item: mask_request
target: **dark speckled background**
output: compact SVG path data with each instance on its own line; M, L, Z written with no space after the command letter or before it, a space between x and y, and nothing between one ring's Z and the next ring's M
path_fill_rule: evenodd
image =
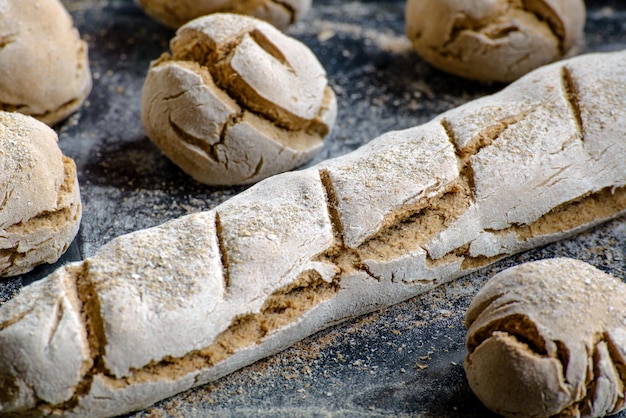
M554 256L568 256L582 259L626 281L626 218L622 217L571 239L511 257L421 297L345 323L316 334L280 354L258 362L212 384L186 392L128 417L401 417L486 417L491 416L470 391L462 367L465 331L461 320L472 296L486 279L502 269L522 262ZM212 208L244 188L214 188L195 183L166 159L144 135L139 116L140 93L149 62L164 52L174 32L147 18L131 0L64 0L88 46L95 87L83 109L58 127L62 151L76 160L85 212L78 237L60 263L92 255L99 246L118 235L157 224L188 213ZM398 0L376 1L314 0L313 10L287 32L305 43L320 57L339 99L338 125L313 163L346 153L386 131L419 125L441 112L485 94L500 90L500 85L485 86L448 76L428 66L412 52L404 35L404 2ZM626 1L588 1L587 51L606 51L626 48ZM25 285L49 273L56 266L44 266L29 275L0 281L0 303L10 299Z

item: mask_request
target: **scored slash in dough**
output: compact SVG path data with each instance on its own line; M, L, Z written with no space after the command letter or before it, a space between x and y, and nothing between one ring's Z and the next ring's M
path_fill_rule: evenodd
M336 98L328 83L324 69L310 49L298 41L285 35L269 24L255 18L233 14L213 14L193 21L180 28L171 42L171 52L152 62L143 87L141 106L142 121L147 135L171 160L198 181L211 185L250 184L269 176L292 169L311 159L321 148L324 137L331 131L337 112Z
M150 16L156 20L170 27L177 28L196 18L214 13L232 13L248 15L264 20L281 29L286 28L307 13L311 6L312 0L181 0L136 0L137 4Z
M536 68L577 52L584 42L585 6L583 0L408 0L406 7L406 33L418 54L435 67L458 76L481 81L510 82Z
M78 31L73 27L72 18L59 0L0 0L0 110L15 111L32 116L51 126L66 118L80 107L91 90L92 82L88 59L86 42L80 39Z
M495 412L506 417L599 417L616 413L624 408L624 384L626 365L626 284L580 260L557 258L523 264L503 271L489 280L472 301L466 315L468 353L464 365L470 386L483 403Z
M81 205L75 165L72 159L63 155L57 144L57 135L52 129L31 117L20 114L0 111L0 277L17 275L25 273L42 263L54 263L65 252L78 231L81 215Z

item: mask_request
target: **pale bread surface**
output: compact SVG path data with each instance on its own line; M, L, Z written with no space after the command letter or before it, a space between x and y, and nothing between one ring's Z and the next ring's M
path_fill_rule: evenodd
M89 64L87 43L81 39L70 15L59 0L0 0L0 110L15 111L32 116L49 125L55 125L79 109L91 90L92 80Z
M20 114L0 111L0 277L15 276L30 271L39 264L56 262L67 249L78 231L82 208L75 164L70 158L63 155L57 144L57 134L47 126L31 117Z
M563 416L599 417L614 414L623 409L623 377L620 373L626 365L626 286L617 279L581 261L567 258L555 258L522 264L501 272L488 281L475 297L468 309L466 317L468 353L464 364L470 386L487 407L505 417Z
M142 121L147 135L170 159L195 179L208 185L231 185L255 183L269 176L290 170L303 164L321 150L324 138L331 132L337 113L336 96L328 84L326 72L313 53L306 45L282 33L268 23L247 16L219 13L197 19L181 27L171 42L171 52L152 62L143 87L141 106Z
M486 82L510 82L538 67L578 52L584 43L584 29L586 14L584 1L578 0L408 0L405 11L406 23L406 33L417 53L435 67L458 76Z

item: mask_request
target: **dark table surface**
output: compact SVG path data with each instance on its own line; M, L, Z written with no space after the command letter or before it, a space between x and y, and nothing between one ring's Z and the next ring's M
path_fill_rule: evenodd
M573 238L513 256L422 296L317 333L284 352L251 365L216 382L175 396L128 417L355 417L486 417L491 416L469 389L462 366L465 353L463 315L472 297L486 279L507 267L527 261L556 256L569 256L583 260L626 281L626 217L621 217ZM56 266L41 266L30 274L0 281L0 304L13 297L25 285L48 274L61 263L90 256L100 246L118 235L155 225L184 214L211 209L244 188L214 188L196 183L164 157L144 135L140 120L139 98L149 62L165 51L174 32L147 18L131 0L64 0L83 38L89 42L94 88L83 109L57 127L63 152L76 160L84 210L79 236ZM310 164L347 153L388 130L402 129L424 123L437 114L478 97L502 89L502 85L487 86L452 77L430 67L412 52L404 33L404 2L398 0L376 1L314 0L313 11L286 32L310 46L328 71L329 80L338 97L339 113L336 127L321 152ZM588 2L587 39L586 51L606 51L626 48L626 2L596 0Z

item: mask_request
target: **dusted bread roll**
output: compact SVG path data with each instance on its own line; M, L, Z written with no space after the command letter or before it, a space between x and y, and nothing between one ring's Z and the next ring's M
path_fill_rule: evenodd
M468 354L465 363L465 368L470 385L479 398L493 411L505 417L598 417L615 414L624 408L624 370L626 366L626 286L615 278L581 261L563 258L558 258L523 264L501 272L488 281L472 301L466 316Z
M253 16L266 21L281 29L286 28L307 13L311 6L311 0L187 0L136 0L137 4L150 16L156 20L170 27L177 28L196 18L215 13L233 13Z
M78 231L81 215L81 205L75 165L71 159L63 155L57 144L57 135L52 129L31 117L19 114L0 111L0 277L12 276L26 273L39 264L56 262L66 250Z
M383 135L350 154L301 171L282 174L263 181L209 211L178 218L159 226L118 237L83 262L66 265L41 281L24 288L19 295L0 307L0 378L5 391L0 398L1 413L103 417L128 413L195 386L204 384L278 351L333 323L410 298L513 253L563 238L626 212L626 106L626 52L583 56L536 70L499 93L466 104L417 127Z
M0 110L15 111L35 117L49 125L53 125L69 116L79 108L91 90L92 81L87 54L87 44L80 39L78 31L73 27L72 18L59 0L0 0Z
M583 0L408 0L406 7L406 33L418 54L431 64L442 70L462 77L483 81L510 82L538 67L555 61L566 55L573 55L584 44L585 5Z
M193 21L180 28L171 43L172 54L166 54L152 63L143 87L141 107L143 125L147 135L171 160L198 181L211 185L249 184L294 168L309 160L321 149L323 139L331 130L337 114L336 98L327 81L325 70L307 46L285 35L267 23L250 17L233 14L213 14Z

